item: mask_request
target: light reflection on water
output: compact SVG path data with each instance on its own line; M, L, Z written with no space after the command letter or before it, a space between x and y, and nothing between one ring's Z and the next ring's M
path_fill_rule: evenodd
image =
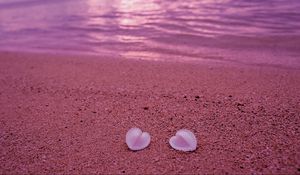
M248 50L254 48L264 47L273 51L276 44L276 49L296 51L300 48L294 45L299 44L300 28L300 0L266 0L262 1L256 0L252 1L244 0L203 0L199 1L191 0L100 0L14 0L7 2L7 0L0 0L0 49L25 50L33 50L67 52L78 52L98 54L115 54L127 58L135 58L159 60L164 59L184 59L219 58L218 54L210 55L212 51L206 48L215 49L235 50L235 48ZM291 43L290 38L297 41Z

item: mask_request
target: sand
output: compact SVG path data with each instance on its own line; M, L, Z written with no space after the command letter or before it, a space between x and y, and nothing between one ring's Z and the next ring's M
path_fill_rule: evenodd
M13 53L1 52L0 58L0 174L90 174L94 173L111 174L198 174L206 173L225 174L240 174L261 173L300 174L299 120L300 116L300 70L265 66L229 65L221 63L192 63L162 62L135 60L110 59L98 57L46 54ZM168 145L168 139L182 128L191 129L198 139L198 148L195 152L187 153L175 151ZM152 140L149 147L141 151L133 152L128 149L125 143L125 134L132 127L138 127L151 134Z

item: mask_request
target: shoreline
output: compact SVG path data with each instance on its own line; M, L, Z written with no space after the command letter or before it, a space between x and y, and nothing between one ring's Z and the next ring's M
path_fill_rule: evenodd
M214 38L202 38L198 41L188 42L189 37L183 40L183 44L175 47L176 43L174 43L170 40L161 38L154 39L154 43L148 43L149 46L145 46L145 48L139 48L133 49L124 45L124 49L115 51L113 46L100 49L90 48L81 50L77 48L61 49L53 47L45 48L20 46L14 47L6 47L4 44L0 53L4 53L35 54L71 57L111 58L130 60L137 60L169 62L176 62L192 64L219 64L243 66L258 66L300 70L299 53L299 35L271 36L265 36L255 37L243 36L225 35ZM158 40L162 43L157 46ZM173 44L175 48L172 47Z
M260 66L253 66L216 63L185 63L101 58L92 56L0 52L0 108L1 147L0 174L17 174L32 173L36 174L53 173L89 174L94 173L109 174L174 174L183 173L192 174L207 173L222 174L226 173L251 174L264 173L297 174L300 170L299 113L300 70ZM191 153L184 153L173 150L168 144L168 139L183 127L192 130L198 139L198 149ZM129 151L125 143L125 133L132 127L138 127L151 134L152 140L149 147L144 150L136 152Z

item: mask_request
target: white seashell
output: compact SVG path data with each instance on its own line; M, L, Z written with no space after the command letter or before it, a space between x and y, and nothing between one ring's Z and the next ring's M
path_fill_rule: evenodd
M127 132L126 137L126 143L130 149L134 151L141 150L147 147L150 143L150 134L146 132L142 132L141 129L137 128L132 128Z
M182 129L178 131L177 131L176 135L170 138L169 143L173 149L174 148L175 150L184 151L192 151L196 150L197 146L197 140L194 134L190 131L186 129Z

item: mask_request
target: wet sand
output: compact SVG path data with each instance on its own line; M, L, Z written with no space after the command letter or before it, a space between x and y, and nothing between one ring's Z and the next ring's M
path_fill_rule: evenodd
M260 66L226 65L219 63L185 63L111 59L82 56L61 56L53 54L30 54L1 52L0 60L0 174L55 174L62 173L67 174L90 173L113 174L187 174L214 173L218 174L235 173L240 174L261 173L300 174L300 167L299 117L300 111L300 70ZM198 139L198 149L190 154L173 150L168 144L168 139L183 127L193 131ZM125 143L125 133L132 127L139 127L152 135L152 141L149 147L141 151L133 152L128 149Z

